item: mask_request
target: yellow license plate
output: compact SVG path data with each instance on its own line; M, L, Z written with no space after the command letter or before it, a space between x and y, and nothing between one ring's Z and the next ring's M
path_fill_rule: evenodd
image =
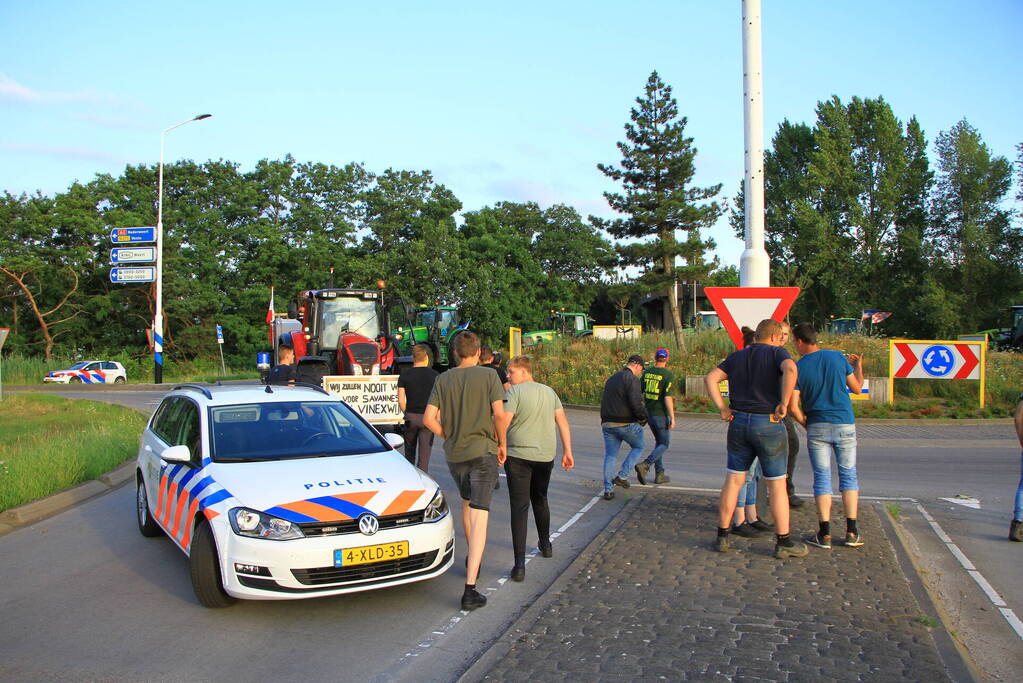
M408 541L390 543L346 549L335 549L334 554L334 563L335 567L349 566L409 558L409 545Z

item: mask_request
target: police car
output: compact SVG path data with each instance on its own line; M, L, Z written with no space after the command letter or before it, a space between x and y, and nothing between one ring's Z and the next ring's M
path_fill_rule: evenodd
M126 379L126 370L119 362L96 360L78 362L67 368L50 372L43 377L44 383L124 383Z
M395 434L381 435L343 401L314 386L222 386L178 385L165 396L143 432L137 457L137 524L143 536L166 535L188 555L193 589L202 606L226 607L239 598L260 600L317 597L374 589L433 578L450 568L454 550L453 521L439 485L395 450L402 440Z

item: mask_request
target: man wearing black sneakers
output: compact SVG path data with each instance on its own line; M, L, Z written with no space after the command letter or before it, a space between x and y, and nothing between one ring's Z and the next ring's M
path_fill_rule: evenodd
M705 377L707 392L718 409L722 419L728 422L726 479L720 494L718 528L715 549L724 553L730 548L729 535L738 493L755 458L759 458L765 481L768 487L771 511L776 527L775 557L780 559L790 557L805 557L809 552L804 543L790 539L789 518L789 502L786 488L788 444L786 430L781 421L787 415L789 402L796 383L796 365L782 345L785 338L783 324L770 318L760 322L755 332L753 344L730 355ZM717 385L725 379L729 380L730 406L726 406Z
M444 438L444 448L449 470L463 500L463 524L467 547L466 584L461 603L462 610L471 610L486 605L486 597L475 589L485 545L490 504L498 474L497 467L505 461L507 447L504 431L495 433L495 422L504 420L504 393L496 373L489 369L478 367L480 352L479 338L474 333L464 332L454 340L454 352L459 361L458 367L443 373L434 384L423 419L424 425L437 436Z
M643 427L648 420L640 379L645 363L640 355L632 355L628 359L625 367L610 377L604 385L600 409L601 426L604 443L604 475L603 498L611 501L614 497L614 486L629 488L628 475L643 453L644 447ZM618 453L623 442L630 446L630 450L616 475L615 468Z
M807 543L823 549L831 549L830 515L832 500L831 461L833 454L837 462L840 488L847 525L845 544L848 548L864 545L857 524L858 502L858 486L856 466L856 429L849 392L860 393L863 382L862 357L851 353L848 358L838 351L820 349L818 344L817 333L809 322L796 324L793 330L796 348L801 357L797 365L798 381L790 406L793 417L807 429L807 445L813 471L814 491L820 527L817 533L805 538Z

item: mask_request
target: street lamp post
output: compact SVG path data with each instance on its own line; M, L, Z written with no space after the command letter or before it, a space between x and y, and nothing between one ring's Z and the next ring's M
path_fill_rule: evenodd
M167 132L184 125L211 117L211 114L202 114L167 128L161 132L160 141L160 155L158 175L158 195L156 235L157 239L156 256L156 286L155 309L153 329L154 369L154 381L157 385L162 383L163 367L163 286L162 278L163 272L163 225L162 221L163 205L164 138Z

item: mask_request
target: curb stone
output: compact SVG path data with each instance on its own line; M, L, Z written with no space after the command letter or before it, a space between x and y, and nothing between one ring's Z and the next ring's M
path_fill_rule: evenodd
M62 512L76 505L94 497L120 487L134 476L135 459L133 458L94 480L90 480L43 498L7 510L0 514L0 536L8 533L18 527L27 525Z

